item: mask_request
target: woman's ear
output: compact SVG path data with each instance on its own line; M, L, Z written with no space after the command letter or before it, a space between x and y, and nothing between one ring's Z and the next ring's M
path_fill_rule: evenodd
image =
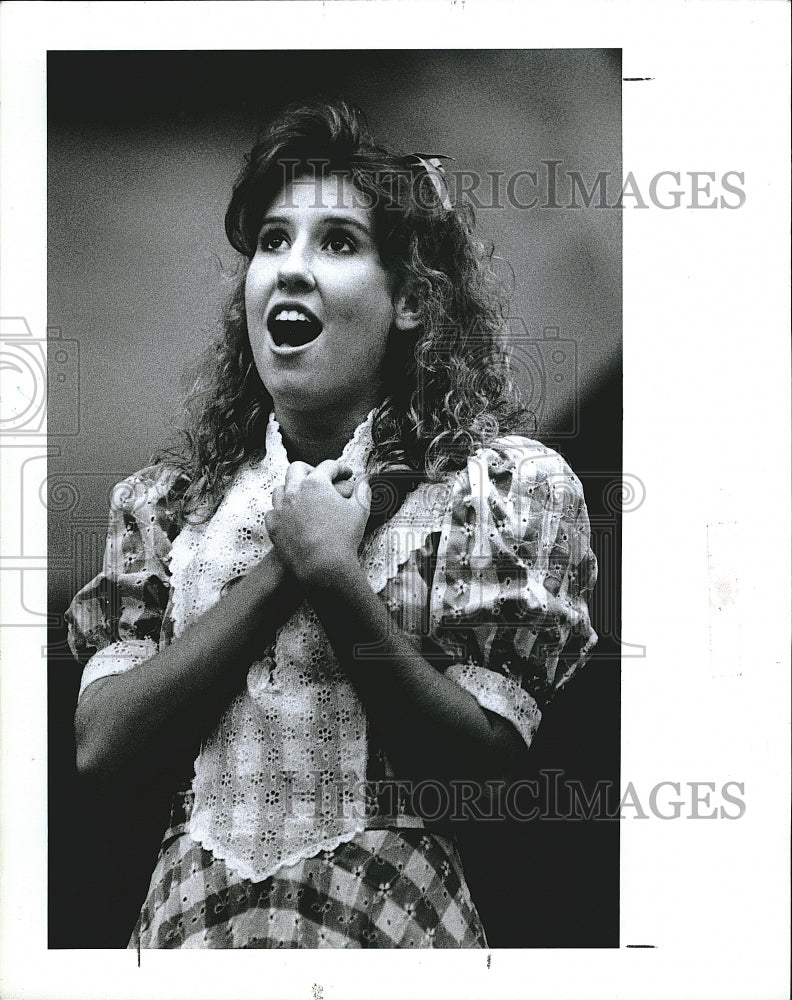
M421 314L420 302L416 293L405 284L397 291L394 301L394 324L396 328L404 332L409 332L417 328L420 322Z

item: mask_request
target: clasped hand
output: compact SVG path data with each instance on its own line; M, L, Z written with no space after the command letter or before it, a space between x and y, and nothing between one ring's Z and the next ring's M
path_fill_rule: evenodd
M338 462L328 460L313 468L304 462L294 462L287 469L284 485L273 490L273 509L266 514L265 525L277 555L283 564L303 584L326 582L345 565L358 564L358 548L363 537L370 510L370 491L365 479L353 485L350 480L351 470Z

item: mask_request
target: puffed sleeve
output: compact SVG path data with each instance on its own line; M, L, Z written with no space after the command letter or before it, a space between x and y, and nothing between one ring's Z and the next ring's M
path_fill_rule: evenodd
M590 622L588 602L596 580L597 564L590 545L590 527L581 484L564 460L555 452L523 437L504 438L473 456L454 482L441 530L429 606L430 632L435 642L454 660L445 672L489 710L511 721L530 747L545 705L588 657L597 639Z
M80 689L80 696L90 683L102 677L123 672L152 657L158 651L169 593L168 558L172 541L178 531L171 508L177 473L162 466L153 466L131 476L117 485L112 494L108 532L102 571L78 592L66 613L69 644L74 655L84 666Z

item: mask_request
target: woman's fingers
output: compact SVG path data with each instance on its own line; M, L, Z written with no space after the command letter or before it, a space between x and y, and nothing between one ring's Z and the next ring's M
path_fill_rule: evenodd
M288 466L283 487L276 487L273 493L273 507L277 509L281 506L284 496L295 494L306 478L311 475L324 479L333 485L340 496L348 500L356 492L356 487L352 480L353 472L350 467L335 460L325 460L315 468L304 462L298 461L292 463Z
M316 467L314 471L314 475L328 479L335 484L339 480L348 480L352 475L352 469L346 465L334 460L325 460Z
M356 483L355 493L359 502L366 512L367 517L370 511L372 494L371 486L367 477L363 477Z
M284 486L286 492L294 492L302 481L314 470L308 463L297 461L289 465L286 472Z
M360 484L353 482L353 472L350 467L337 461L326 460L316 467L314 474L319 477L329 479L340 496L346 499L350 498L358 492Z

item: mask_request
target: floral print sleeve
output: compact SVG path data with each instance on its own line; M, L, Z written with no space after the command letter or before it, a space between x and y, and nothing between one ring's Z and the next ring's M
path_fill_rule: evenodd
M84 666L80 689L80 696L90 683L102 677L123 672L152 657L159 650L169 593L168 558L172 541L178 531L169 503L177 476L173 471L161 466L152 466L129 477L113 488L108 533L102 571L80 590L73 600L66 614L69 644L74 655Z
M555 452L526 438L504 438L473 456L454 484L439 537L436 566L429 596L429 627L432 638L454 661L445 672L487 708L512 722L528 746L532 741L546 703L587 659L597 639L590 622L588 602L597 577L597 563L590 546L590 527L581 484L564 460Z

